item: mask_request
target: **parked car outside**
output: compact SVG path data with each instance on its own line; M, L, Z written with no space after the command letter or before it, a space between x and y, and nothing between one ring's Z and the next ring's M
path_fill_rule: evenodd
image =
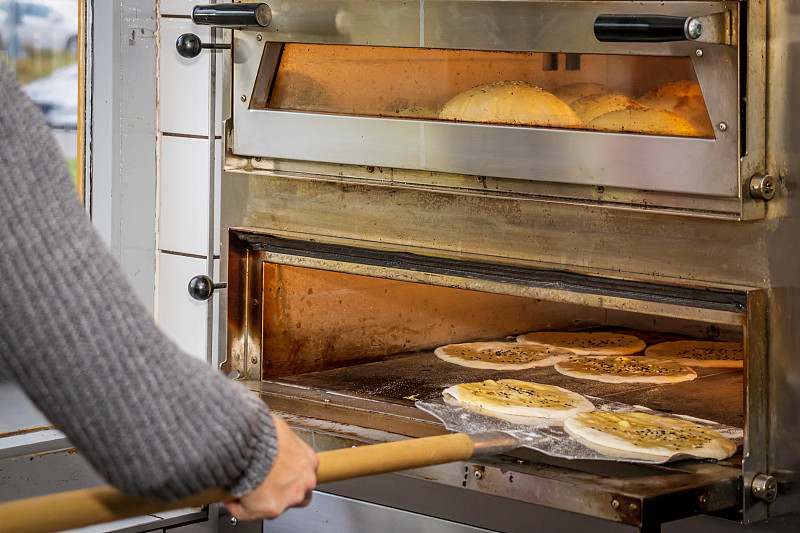
M78 101L79 73L78 64L76 63L57 70L45 77L24 85L23 90L30 99L40 107L49 125L54 129L77 131L78 120Z
M0 48L5 49L13 58L24 57L27 49L77 54L79 21L78 12L78 0L0 0Z

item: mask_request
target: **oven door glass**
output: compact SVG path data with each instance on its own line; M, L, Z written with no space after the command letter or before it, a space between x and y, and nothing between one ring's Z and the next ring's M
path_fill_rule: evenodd
M522 52L504 52L378 47L287 44L281 49L277 72L267 57L263 60L250 108L404 119L478 123L524 127L545 127L642 134L715 138L703 96L689 57L627 56Z

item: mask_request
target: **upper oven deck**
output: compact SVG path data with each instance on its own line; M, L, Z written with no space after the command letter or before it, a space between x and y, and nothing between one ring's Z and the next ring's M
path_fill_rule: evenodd
M392 168L394 183L441 184L456 190L476 189L475 176L490 182L488 188L505 193L616 203L628 207L680 208L706 215L739 218L763 217L763 201L749 197L749 178L763 170L763 149L747 140L764 130L763 119L748 122L743 102L749 83L743 74L744 52L739 36L744 16L737 2L437 2L361 1L314 3L295 0L272 6L273 19L268 27L235 32L232 67L231 128L227 149L234 155L288 162L298 161L352 166L350 175L358 176L358 168ZM514 112L489 111L488 119L448 115L447 103L476 87L483 88L511 81L543 88L575 106L562 91L577 84L599 85L649 108L662 107L653 97L660 87L682 85L696 88L699 111L677 111L679 119L691 122L692 130L641 127L637 120L596 124L593 115L577 123L553 121L517 123ZM598 18L633 14L693 18L703 21L704 33L697 41L633 42L601 42L594 33ZM686 91L662 108L675 112ZM332 168L330 174L349 174Z

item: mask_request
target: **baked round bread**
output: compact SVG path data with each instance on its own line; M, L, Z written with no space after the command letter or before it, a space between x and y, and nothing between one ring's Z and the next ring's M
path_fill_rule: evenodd
M575 354L567 350L545 346L528 344L522 344L515 342L473 342L469 343L451 344L436 348L435 355L442 360L462 366L473 368L504 370L519 370L552 365Z
M552 127L573 128L581 126L581 122L569 106L549 92L528 83L516 81L504 81L480 85L457 95L445 104L439 114L440 119L470 122L507 124Z
M642 413L587 412L574 415L564 421L564 430L578 441L595 450L608 455L630 458L655 460L666 459L678 454L684 454L700 458L724 459L736 453L737 446L718 432L697 424L683 420Z
M523 334L518 336L516 340L522 344L531 344L565 349L570 351L575 355L595 356L614 355L630 355L644 350L646 346L645 342L635 336L606 332L571 332L543 331Z
M697 133L687 120L671 112L654 108L645 109L625 109L604 114L599 116L591 121L586 125L590 129L601 131L623 133L636 133L656 135L687 136L695 137Z
M562 86L552 91L553 94L569 105L581 98L592 95L616 92L613 89L603 84L591 82L580 82Z
M708 114L700 86L694 81L683 80L665 84L649 91L643 95L639 100L644 106L666 110L672 112L688 121L696 131L698 136L709 137L714 137L714 132Z
M446 403L458 405L478 413L522 424L537 424L546 421L560 423L566 418L575 414L594 410L594 405L580 394L555 386L510 379L497 380L488 380L481 382L457 384L444 390L443 395Z
M575 101L570 104L575 113L584 124L588 124L597 117L604 114L615 111L631 109L644 109L645 106L630 98L620 93L603 93L583 97Z
M708 341L694 340L683 340L659 343L648 347L644 353L648 356L667 358L689 366L706 367L743 368L743 343L731 342Z

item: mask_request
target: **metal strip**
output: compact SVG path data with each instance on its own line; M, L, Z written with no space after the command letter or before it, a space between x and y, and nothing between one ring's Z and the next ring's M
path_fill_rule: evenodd
M515 287L525 287L516 291L532 297L555 296L558 301L580 300L582 304L631 310L635 307L643 312L673 316L667 309L682 307L719 312L715 321L726 324L741 325L746 310L747 298L744 292L679 287L586 275L538 268L484 263L404 252L376 250L344 245L294 240L262 234L238 233L252 250L268 252L270 261L314 268L332 269L380 277L389 277L440 285L449 285L486 290L490 287L504 293ZM680 314L693 319L700 319L696 312L688 311ZM623 303L633 301L647 302L653 306L629 304Z
M769 473L768 457L770 432L775 430L770 424L769 418L770 408L768 400L769 386L767 332L767 298L766 291L760 290L748 294L748 312L744 338L746 355L744 372L745 380L745 446L743 452L743 474L744 484L743 503L744 509L743 522L748 523L766 519L769 515L769 507L765 502L754 499L751 493L751 482L756 475Z

